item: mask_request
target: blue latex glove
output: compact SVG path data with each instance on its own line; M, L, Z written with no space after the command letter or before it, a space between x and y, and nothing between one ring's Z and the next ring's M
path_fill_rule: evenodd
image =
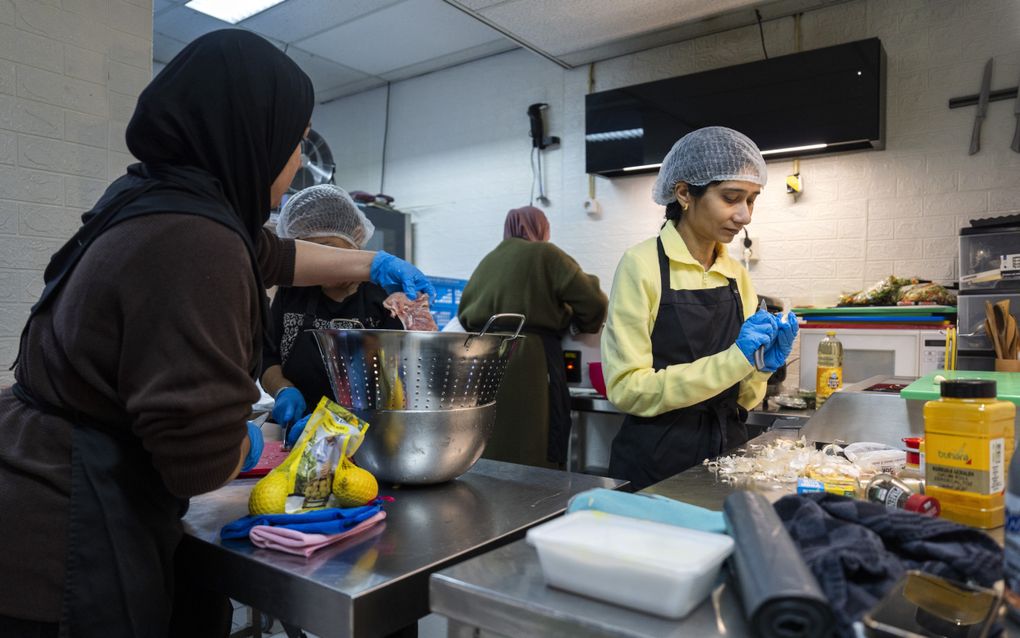
M248 436L250 447L249 452L244 461L241 471L247 471L253 469L258 462L262 454L264 445L261 429L252 421L247 421Z
M435 289L423 273L411 264L384 251L379 250L371 263L370 272L370 278L372 282L378 284L390 293L402 291L412 300L416 299L421 292L429 295L430 300L434 300L436 295Z
M754 366L754 353L761 346L769 347L775 339L777 334L777 322L775 317L766 311L759 310L744 322L736 339L736 345L745 356L750 364Z
M300 437L311 415L306 415L291 426L286 432L285 442L285 446L288 450L292 448Z
M304 415L306 411L306 404L302 394L296 387L286 387L279 391L276 396L272 415L274 422L284 427L291 425L295 421Z
M785 323L777 322L777 335L771 346L765 350L765 365L763 369L768 372L773 372L784 364L790 353L799 330L795 314L790 312Z

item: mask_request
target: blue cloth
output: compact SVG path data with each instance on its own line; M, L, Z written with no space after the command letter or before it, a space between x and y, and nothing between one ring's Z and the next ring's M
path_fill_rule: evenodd
M306 409L306 404L302 394L296 387L288 387L279 391L275 398L275 402L272 414L273 420L280 425L285 427L290 425L296 420L304 416Z
M306 415L295 423L286 431L285 445L287 449L293 448L303 432L311 415Z
M988 588L1003 576L1003 552L995 540L980 531L941 518L933 518L902 510L888 510L884 505L825 493L785 496L773 505L777 513L832 606L837 621L836 636L850 638L856 635L852 626L887 593L908 569L915 569L960 582L974 581Z
M764 370L768 372L774 372L785 363L790 353L799 330L796 315L792 312L788 315L786 323L777 322L777 333L772 345L767 348L764 354Z
M257 464L263 452L264 443L261 430L253 421L248 421L247 426L250 448L242 466L241 471L247 471L253 469Z
M247 538L252 527L262 525L287 528L304 533L329 535L344 532L382 511L381 502L377 500L373 504L354 508L326 508L298 514L283 514L246 516L223 526L220 535L223 540Z
M759 310L742 324L741 328L736 340L736 345L745 356L750 364L754 365L754 353L761 347L769 347L775 339L777 331L777 323L774 316L763 310Z
M706 509L658 495L634 494L599 488L578 493L568 504L567 512L586 510L593 510L668 524L706 532L725 533L726 529L723 513Z
M370 280L379 285L391 293L402 291L412 300L416 299L420 292L428 294L431 301L436 298L436 291L425 275L413 265L381 250L376 253L370 267Z

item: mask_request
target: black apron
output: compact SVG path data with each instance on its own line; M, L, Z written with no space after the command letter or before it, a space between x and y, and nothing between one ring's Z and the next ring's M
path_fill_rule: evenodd
M71 477L68 530L60 630L60 638L165 637L171 616L174 575L174 554L182 535L181 520L187 508L187 500L174 497L166 488L141 440L132 433L128 423L108 424L42 400L20 381L11 388L18 399L38 410L69 422L72 428ZM206 217L236 231L248 249L259 289L263 289L252 241L241 227L221 212L226 204L215 181L195 169L168 167L158 170L134 164L125 176L112 183L94 209L83 215L84 226L52 257L45 273L45 287L22 332L21 345L23 350L33 316L50 306L90 245L105 231L128 219L169 211ZM260 364L261 348L255 348L254 374ZM267 311L263 295L259 295L262 315ZM261 344L262 334L256 333L254 345Z
M700 403L651 417L627 416L612 444L609 471L611 477L629 481L631 489L638 490L663 480L747 441L746 412L738 405L739 383ZM721 352L733 345L743 323L743 311L738 287L732 278L727 286L698 290L674 290L670 288L669 263L660 238L657 247L662 295L651 337L654 370L661 370L673 364L689 363Z
M351 405L349 396L335 397L320 351L311 330L323 327L343 329L366 328L372 317L363 295L359 287L344 302L343 317L323 319L323 315L329 316L330 312L319 312L325 294L319 290L309 291L299 331L286 357L281 350L281 369L283 376L301 392L306 404L306 414L314 410L323 396L337 401L346 406ZM355 369L348 369L350 374L355 375Z
M306 411L312 411L324 395L335 399L316 340L310 330L317 328L315 322L318 317L319 296L323 293L316 291L308 296L299 332L281 366L283 375L290 382L301 392L306 404Z
M562 336L551 331L539 331L532 329L528 331L540 337L545 355L549 390L547 450L546 456L548 461L563 466L567 463L568 444L571 431L570 399L562 348Z
M16 384L11 389L19 399L41 411L69 421L72 425L71 489L63 601L60 623L60 638L164 636L171 616L175 550L182 536L181 520L187 508L187 500L173 496L166 488L139 438L132 435L126 425L119 430L40 401L24 385Z

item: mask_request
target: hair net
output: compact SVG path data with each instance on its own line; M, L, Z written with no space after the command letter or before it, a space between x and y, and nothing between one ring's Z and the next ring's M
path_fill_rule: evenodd
M356 247L363 248L374 233L374 226L358 207L346 191L334 185L322 184L303 189L289 198L284 206L277 223L277 234L282 238L301 239L320 237L338 237L348 240Z
M767 168L761 152L752 140L738 131L724 127L713 126L698 129L689 133L676 142L664 159L653 189L653 200L664 206L676 200L674 189L677 183L682 181L692 185L702 186L714 181L738 180L751 182L764 186L767 179Z

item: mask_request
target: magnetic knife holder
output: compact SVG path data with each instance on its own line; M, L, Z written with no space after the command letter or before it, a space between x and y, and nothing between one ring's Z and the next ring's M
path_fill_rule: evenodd
M974 94L953 98L951 98L948 103L949 108L952 109L977 105L979 100L979 94ZM996 90L989 92L989 102L995 101L1010 100L1017 98L1020 87L1012 87L1014 88Z

